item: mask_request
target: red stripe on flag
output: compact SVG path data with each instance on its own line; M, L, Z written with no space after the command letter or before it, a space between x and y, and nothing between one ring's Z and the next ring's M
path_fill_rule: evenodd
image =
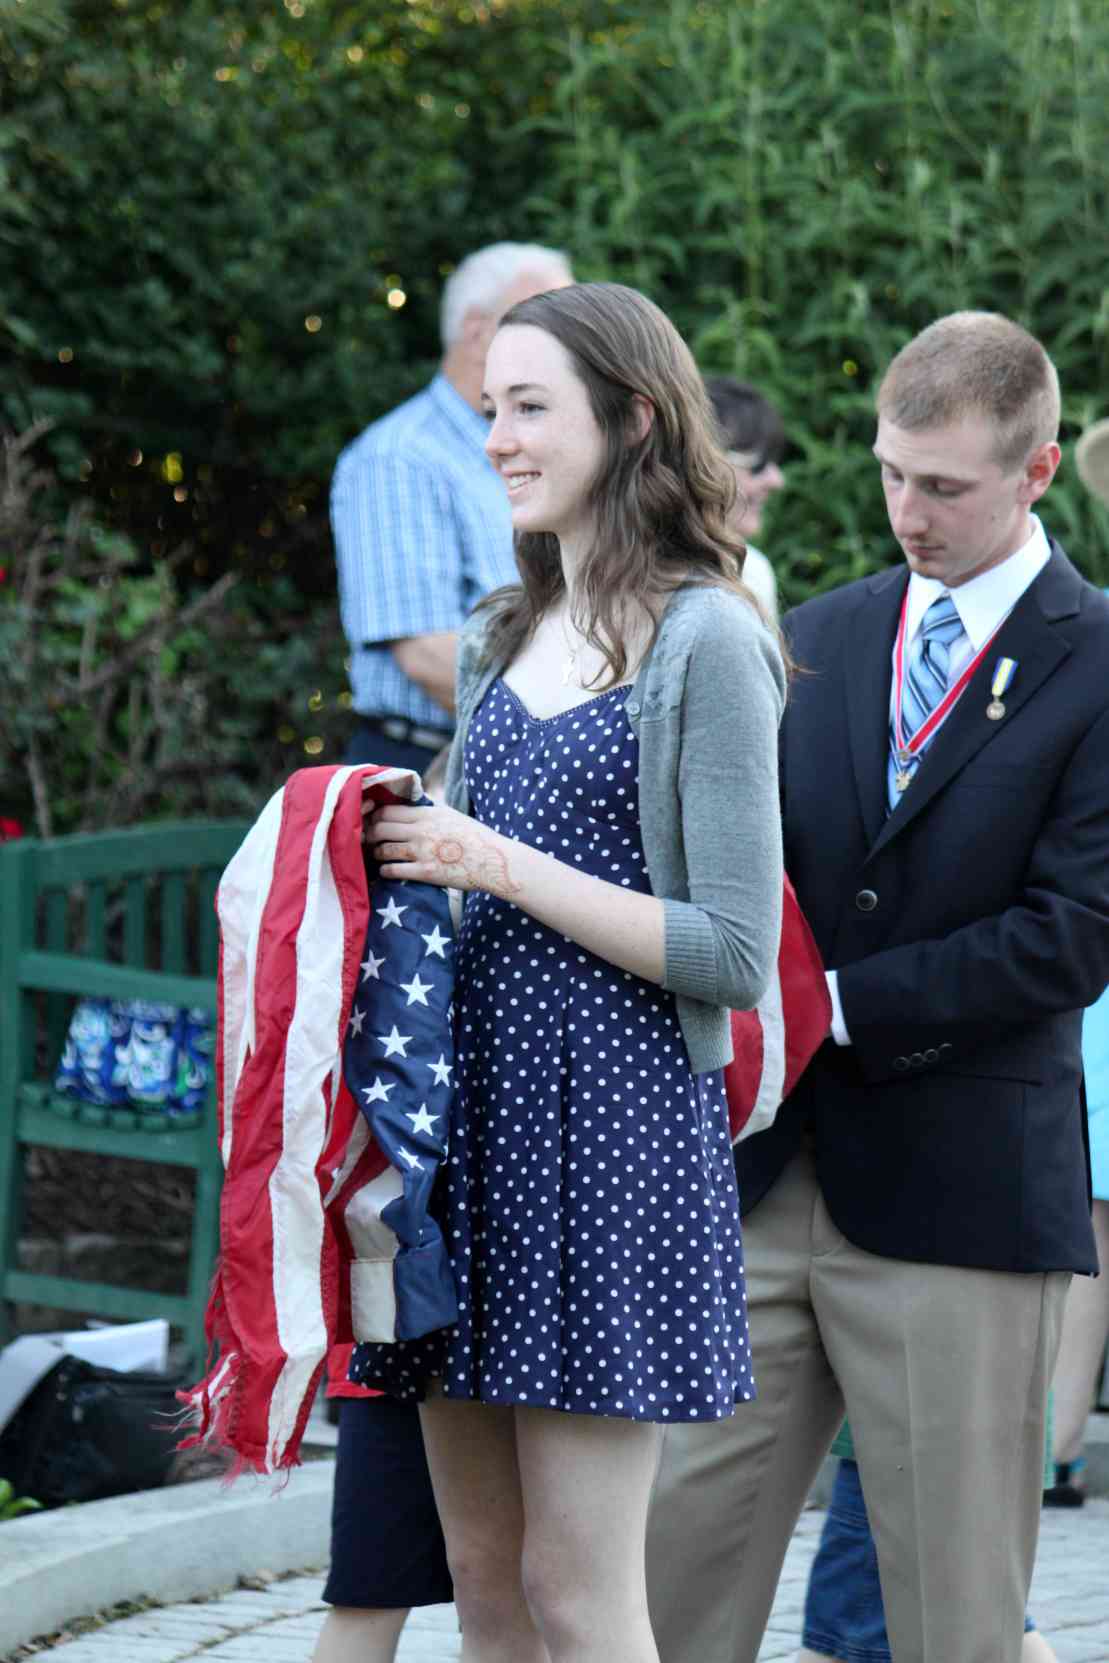
M788 877L784 881L782 930L777 967L780 988L785 1049L782 1099L790 1093L831 1027L831 1004L820 954ZM766 1063L764 1025L758 1010L731 1013L734 1059L725 1070L725 1088L728 1102L730 1129L733 1142L740 1136L756 1105Z

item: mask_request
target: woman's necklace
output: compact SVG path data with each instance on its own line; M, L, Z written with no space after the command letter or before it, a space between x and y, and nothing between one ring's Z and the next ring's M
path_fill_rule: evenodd
M577 646L572 645L566 631L564 617L560 616L560 627L564 644L567 649L567 655L562 664L561 678L563 686L576 686L581 688L582 684L577 673L577 661L584 643L579 641Z

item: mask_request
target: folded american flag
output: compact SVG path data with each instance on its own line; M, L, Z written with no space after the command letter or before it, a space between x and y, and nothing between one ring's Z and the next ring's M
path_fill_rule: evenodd
M420 778L410 771L366 766L300 770L271 800L223 875L216 901L221 930L216 1065L220 1148L226 1174L221 1207L221 1250L205 1325L219 1360L185 1398L199 1425L187 1442L211 1441L232 1447L245 1465L270 1472L293 1464L328 1350L350 1340L411 1338L454 1320L454 1288L440 1231L426 1211L432 1184L444 1152L451 1069L452 928L446 891L426 885L374 883L372 901L361 841L363 811L380 802L420 800Z

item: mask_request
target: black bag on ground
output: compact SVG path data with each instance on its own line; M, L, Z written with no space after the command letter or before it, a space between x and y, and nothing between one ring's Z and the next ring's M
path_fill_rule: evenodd
M174 1460L180 1410L175 1394L179 1381L153 1371L116 1371L66 1353L38 1383L0 1434L0 1476L9 1480L18 1495L33 1497L47 1508L161 1486Z

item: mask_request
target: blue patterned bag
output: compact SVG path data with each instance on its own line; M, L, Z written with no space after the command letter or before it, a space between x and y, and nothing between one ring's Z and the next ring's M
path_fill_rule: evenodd
M101 1108L128 1108L174 1118L197 1115L202 1108L211 1075L214 1037L212 1020L204 1010L138 1000L120 1001L88 997L77 1002L53 1084L58 1093Z

